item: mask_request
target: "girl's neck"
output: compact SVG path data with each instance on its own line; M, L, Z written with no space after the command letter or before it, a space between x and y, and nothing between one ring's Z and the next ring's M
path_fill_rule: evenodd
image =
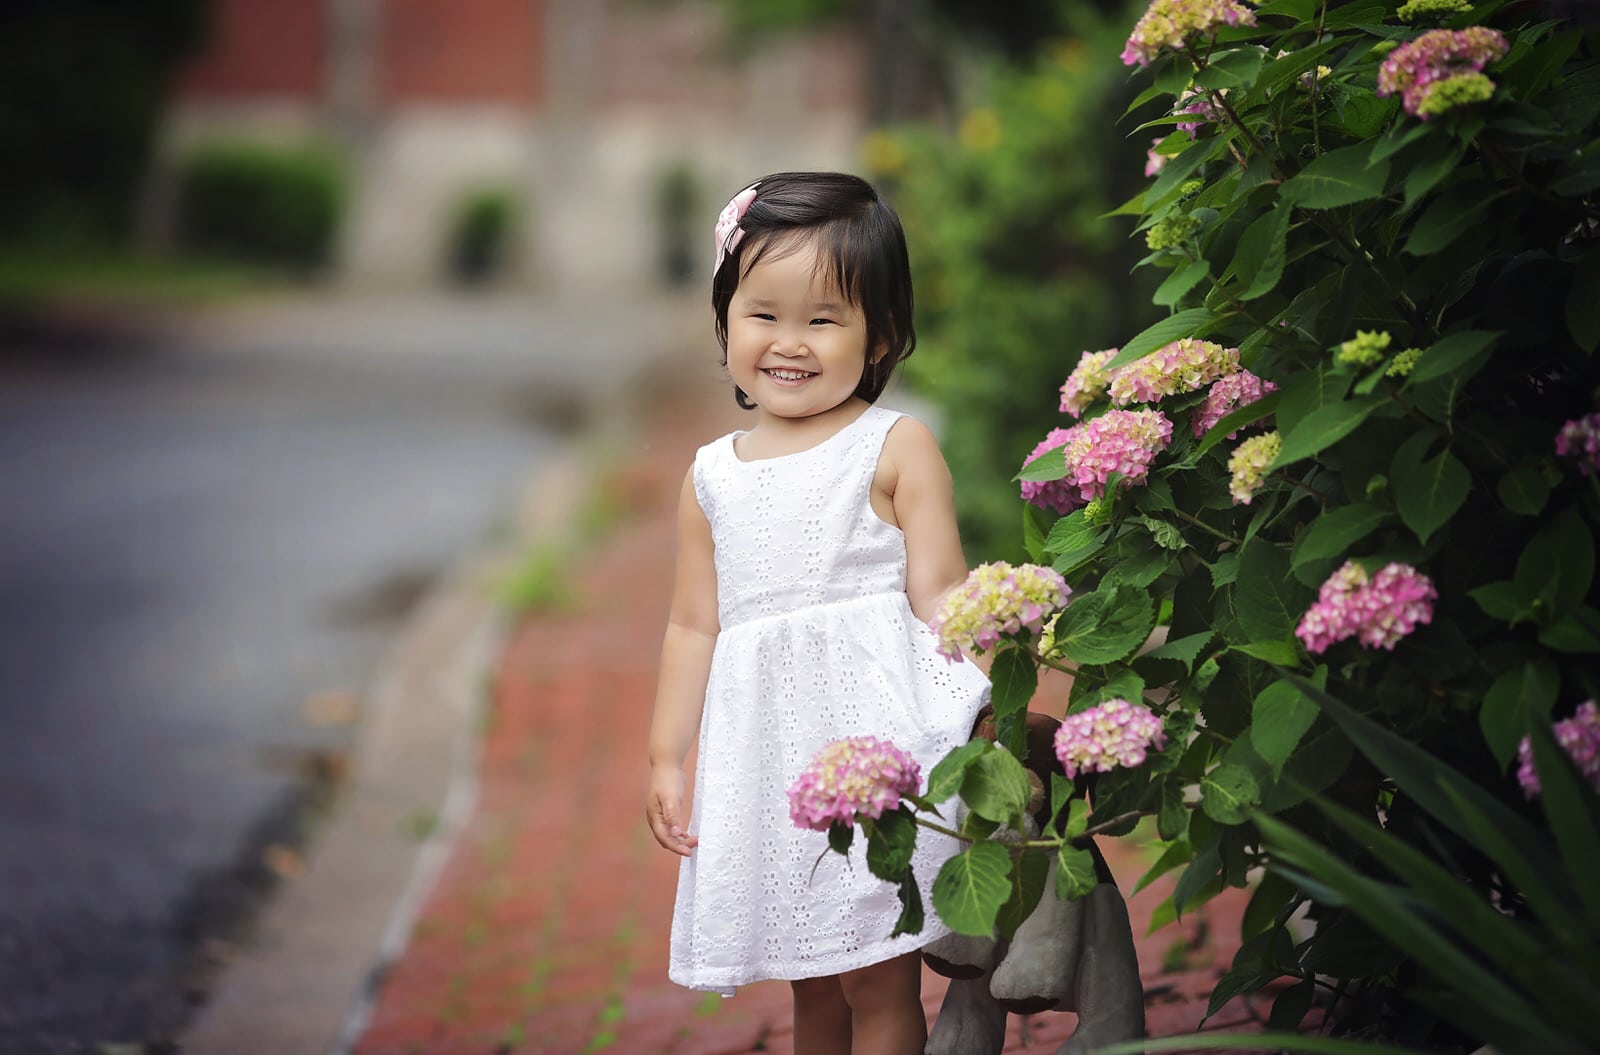
M858 397L853 396L829 410L802 417L786 417L769 413L757 407L757 423L740 440L739 455L749 458L777 457L797 452L819 444L852 423L870 408L870 404Z

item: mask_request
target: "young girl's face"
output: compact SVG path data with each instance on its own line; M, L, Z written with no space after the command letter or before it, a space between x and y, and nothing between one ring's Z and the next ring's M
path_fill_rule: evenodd
M728 365L732 379L763 412L786 418L806 418L835 408L852 398L866 367L866 330L864 314L817 268L816 248L808 242L775 245L740 281L728 310Z

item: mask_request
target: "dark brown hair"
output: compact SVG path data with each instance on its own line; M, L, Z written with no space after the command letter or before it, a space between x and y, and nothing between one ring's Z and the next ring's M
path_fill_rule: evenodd
M713 277L712 299L716 335L727 366L728 310L740 281L766 254L798 237L814 245L825 277L864 314L868 365L854 394L872 404L882 393L896 365L914 351L913 294L905 237L898 217L865 180L844 173L788 172L766 176L756 182L757 193L739 225L744 233L738 245L727 255ZM735 386L736 401L746 410L755 407L742 390ZM881 348L882 356L874 363L872 353Z

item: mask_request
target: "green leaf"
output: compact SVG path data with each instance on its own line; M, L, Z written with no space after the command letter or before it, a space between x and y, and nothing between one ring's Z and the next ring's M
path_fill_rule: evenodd
M1279 454L1269 468L1280 468L1316 454L1342 439L1354 430L1385 401L1377 397L1365 397L1356 399L1329 403L1311 410L1283 437Z
M991 688L991 701L997 719L1025 711L1037 686L1037 671L1032 656L1019 647L1004 648L996 655L990 672Z
M1283 666L1294 666L1299 660L1299 650L1292 637L1277 641L1250 641L1231 646L1229 651L1243 654L1262 661Z
M921 932L925 923L925 916L921 894L913 873L909 869L897 888L902 905L902 911L891 933L891 938L904 934L916 934Z
M1600 873L1600 818L1596 815L1594 794L1566 751L1561 748L1544 716L1531 709L1527 713L1534 764L1541 786L1540 798L1544 814L1571 875L1579 878L1577 889L1591 927L1600 930L1600 887L1591 880Z
M1209 262L1202 258L1184 264L1174 269L1169 275L1157 288L1151 298L1154 303L1166 307L1175 307L1185 295L1206 279L1209 273Z
M1157 860L1135 884L1130 894L1137 894L1163 875L1182 865L1187 864L1194 856L1192 848L1186 840L1175 836Z
M1175 340L1196 335L1205 325L1213 320L1212 312L1204 308L1195 308L1179 312L1150 326L1123 344L1119 354L1104 368L1108 370L1128 364Z
M1050 815L1052 819L1058 817L1069 801L1073 800L1076 791L1074 783L1068 780L1060 773L1051 772L1051 811Z
M1497 487L1497 493L1502 504L1513 513L1525 516L1536 516L1543 510L1550 493L1550 487L1537 465L1524 464L1511 469L1500 478ZM1600 297L1595 297L1596 302L1600 302Z
M1174 190L1220 148L1220 144L1209 139L1203 139L1192 144L1175 157L1170 158L1144 193L1144 203L1148 206L1154 206Z
M1502 768L1506 768L1514 757L1525 726L1525 714L1531 712L1547 718L1555 703L1559 685L1559 674L1555 664L1542 659L1512 667L1500 674L1485 694L1479 713L1479 724L1487 743Z
M1310 597L1310 591L1289 574L1289 558L1280 548L1262 539L1254 539L1240 551L1238 579L1234 589L1235 610L1241 629L1254 642L1272 642L1288 640Z
M1565 303L1565 323L1575 342L1586 352L1592 354L1600 345L1600 297L1594 293L1600 286L1600 251L1592 251L1573 269L1571 283Z
M1389 170L1389 161L1373 159L1372 143L1368 142L1333 150L1315 159L1281 186L1280 195L1283 202L1311 209L1323 209L1347 205L1379 197L1383 192Z
M1241 937L1246 940L1264 932L1277 924L1279 917L1287 907L1299 898L1292 884L1276 872L1267 871L1263 874L1251 896L1241 920Z
M1065 453L1063 448L1057 447L1046 451L1026 464L1012 480L1041 482L1056 480L1066 476L1068 471L1065 461Z
M1057 620L1056 631L1057 649L1067 658L1080 664L1101 664L1119 661L1130 655L1147 640L1155 622L1155 610L1150 598L1142 589L1119 585L1108 590L1104 588L1072 601Z
M1390 518L1388 511L1372 503L1359 502L1334 509L1314 519L1294 543L1290 558L1290 567L1296 569L1307 563L1343 557L1353 544L1363 539Z
M1169 778L1161 781L1160 794L1160 802L1157 813L1157 830L1160 837L1166 840L1176 839L1186 831L1188 824L1188 811L1185 805L1185 789L1181 779Z
M1312 1007L1315 992L1315 982L1311 979L1307 979L1282 990L1274 1001L1269 1016L1269 1028L1296 1031Z
M1515 582L1524 593L1536 596L1557 611L1563 611L1579 603L1587 594L1594 575L1595 561L1594 540L1577 507L1568 508L1551 520L1534 535L1522 552L1517 563Z
M1220 853L1220 836L1211 838L1197 853L1176 884L1172 898L1173 910L1179 914L1186 908L1203 903L1216 895L1223 887L1222 865Z
M1292 210L1288 205L1283 205L1264 214L1253 221L1240 237L1231 268L1243 287L1237 297L1242 301L1253 300L1271 291L1278 284L1284 269L1286 258L1286 243Z
M903 807L884 812L868 829L866 861L870 874L886 881L898 882L910 866L916 843L918 826L909 810Z
M1011 883L1009 878L1011 859L1006 849L992 842L984 841L973 845L948 859L935 879L932 894L935 909L943 922L958 933L987 938L993 934L999 909L1011 895Z
M1091 524L1087 520L1086 510L1080 509L1056 521L1051 528L1045 542L1045 552L1054 555L1067 554L1098 547L1108 532L1108 528Z
M1534 604L1536 597L1512 581L1497 581L1469 590L1468 595L1489 615L1515 626L1521 622L1534 620L1535 616Z
M1404 252L1417 256L1432 255L1448 247L1469 230L1481 223L1488 206L1498 195L1491 196L1483 194L1481 188L1471 187L1458 191L1448 192L1432 201L1417 219L1404 246Z
M1051 515L1029 503L1022 503L1024 547L1031 562L1038 563L1042 561L1045 555L1045 544L1047 528L1044 521Z
M1405 199L1403 208L1408 210L1442 180L1456 169L1465 153L1466 147L1462 144L1455 144L1444 149L1411 161L1404 184Z
M1270 395L1261 401L1278 396L1277 421L1279 431L1285 435L1294 430L1313 409L1342 401L1353 380L1353 375L1344 372L1329 370L1324 363L1315 368L1293 375L1284 382L1279 392Z
M1215 636L1214 631L1208 630L1174 640L1170 640L1144 654L1144 658L1177 660L1183 664L1186 670L1192 668L1193 663L1208 642Z
M1397 453L1390 474L1391 488L1401 520L1424 543L1453 516L1465 501L1471 486L1471 477L1464 465L1447 450L1426 461L1420 460L1427 444L1419 442L1406 442Z
M1264 419L1273 413L1280 398L1280 392L1273 392L1266 395L1261 399L1236 409L1225 416L1203 436L1194 451L1195 455L1202 454L1240 429Z
M1279 680L1264 688L1254 699L1249 739L1258 754L1270 767L1275 778L1282 775L1283 766L1317 718L1319 711L1314 701L1304 695L1291 681Z
M1167 521L1155 517L1142 516L1131 519L1146 527L1157 544L1167 550L1179 550L1187 548L1187 543L1178 527Z
M1422 353L1407 379L1407 388L1419 385L1438 377L1456 373L1468 378L1476 373L1487 358L1486 354L1499 334L1494 332L1470 330L1452 334L1437 341Z
M989 740L975 739L955 748L936 764L930 772L925 797L935 803L942 803L959 791L968 766L980 756L994 749L994 745Z
M835 822L828 827L828 842L831 850L842 855L847 855L853 840L855 830L854 825L840 822Z
M1193 83L1200 88L1231 88L1252 83L1262 68L1264 53L1257 47L1248 46L1215 54L1209 59L1205 69L1198 72Z
M1201 783L1202 807L1207 816L1222 824L1241 824L1247 819L1249 809L1260 802L1260 787L1254 775L1241 765L1225 764L1217 767L1205 776Z
M1062 845L1057 861L1056 896L1070 901L1085 896L1098 884L1098 876L1095 869L1094 858L1090 851L1074 847L1069 843Z
M1600 611L1586 605L1579 605L1539 632L1539 643L1554 651L1572 654L1600 654Z
M1406 122L1395 126L1373 146L1372 159L1378 161L1386 159L1427 133L1430 125L1420 122Z
M1021 854L1013 863L1010 876L1011 893L997 914L996 925L1000 939L1011 940L1020 925L1034 910L1040 902L1048 881L1049 858L1045 852L1030 850Z
M1009 825L1018 820L1026 810L1031 797L1031 787L1026 769L1009 751L996 750L980 755L968 766L961 788L961 796L970 811L988 819Z

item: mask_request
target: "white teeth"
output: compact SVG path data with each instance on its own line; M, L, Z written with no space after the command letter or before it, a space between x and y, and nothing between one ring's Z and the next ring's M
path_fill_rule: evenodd
M815 375L810 372L773 369L766 371L772 376L785 380L799 380Z

